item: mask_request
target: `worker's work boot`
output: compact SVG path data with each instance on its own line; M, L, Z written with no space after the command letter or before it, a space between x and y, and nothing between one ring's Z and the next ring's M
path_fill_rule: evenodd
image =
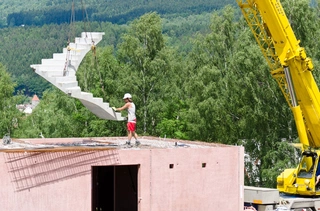
M140 141L136 140L135 145L138 146L141 144Z
M127 141L125 144L129 146L131 145L130 141Z

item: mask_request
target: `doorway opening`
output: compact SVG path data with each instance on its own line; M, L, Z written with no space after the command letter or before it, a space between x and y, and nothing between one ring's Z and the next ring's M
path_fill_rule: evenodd
M138 173L139 165L126 165L124 166L92 166L92 211L122 211L127 210L134 211L138 211Z

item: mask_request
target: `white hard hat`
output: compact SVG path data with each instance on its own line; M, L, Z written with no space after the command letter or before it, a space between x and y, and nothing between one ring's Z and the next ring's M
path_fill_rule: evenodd
M123 99L127 99L127 98L131 99L132 98L131 94L127 93L126 93L123 98Z

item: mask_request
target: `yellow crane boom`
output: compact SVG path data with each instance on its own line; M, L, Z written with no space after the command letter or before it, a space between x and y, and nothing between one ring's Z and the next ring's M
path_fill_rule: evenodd
M279 0L236 0L267 62L269 66L271 75L277 82L289 105L293 113L299 137L303 152L301 162L296 169L287 169L277 178L277 187L279 191L291 194L304 195L320 195L315 183L317 175L317 169L320 175L320 167L318 168L319 153L315 149L320 148L320 96L318 87L312 74L313 67L312 60L308 58L304 49L299 46L300 42L296 37L292 29L289 21Z

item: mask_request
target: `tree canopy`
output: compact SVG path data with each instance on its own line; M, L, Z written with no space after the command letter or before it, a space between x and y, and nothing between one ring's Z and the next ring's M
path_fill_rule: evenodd
M182 1L160 0L132 0L128 1L116 0L109 1L101 0L83 0L79 1L75 0L29 0L28 2L21 0L2 0L0 4L0 10L3 11L0 15L0 27L10 26L33 25L41 26L45 24L54 24L69 23L71 20L71 14L74 14L74 20L79 21L83 21L87 20L92 21L106 21L119 24L124 24L147 13L154 12L167 16L188 16L194 14L200 14L204 12L210 12L221 9L228 4L236 5L236 2L232 0L223 1L219 0L214 1L208 0L200 0L196 1L186 0Z

